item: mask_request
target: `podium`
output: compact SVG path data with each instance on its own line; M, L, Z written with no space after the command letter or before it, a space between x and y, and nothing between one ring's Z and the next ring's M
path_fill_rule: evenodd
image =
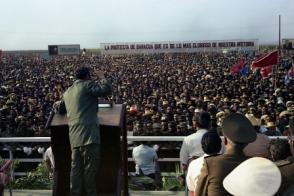
M97 118L99 119L101 136L101 161L97 176L97 194L118 195L116 196L124 195L124 196L128 195L128 176L127 165L128 161L127 154L127 146L125 106L120 104L114 104L112 108L99 108L99 112L97 114ZM69 130L66 116L55 114L51 114L46 126L51 130L51 145L55 163L53 193L54 196L63 196L70 195L70 180L71 158L71 152L69 140Z

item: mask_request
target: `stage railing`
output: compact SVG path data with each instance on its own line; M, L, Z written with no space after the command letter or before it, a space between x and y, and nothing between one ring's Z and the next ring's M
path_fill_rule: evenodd
M155 142L170 141L178 142L183 140L186 136L128 136L127 138L128 142L149 141ZM50 141L50 137L3 137L5 138L0 138L0 143L49 143ZM15 158L14 159L13 152L10 148L5 148L2 150L7 151L9 151L9 157L8 159L12 160L16 160L20 162L34 162L39 163L43 161L43 159L37 158ZM179 157L173 157L169 158L161 158L157 161L162 162L179 162ZM22 176L26 175L26 172L17 172L11 171L11 176L15 177L16 176ZM278 138L283 139L287 139L287 137L285 136L274 136L268 138L272 139L276 139ZM129 157L128 159L129 163L130 161L134 161L133 158Z

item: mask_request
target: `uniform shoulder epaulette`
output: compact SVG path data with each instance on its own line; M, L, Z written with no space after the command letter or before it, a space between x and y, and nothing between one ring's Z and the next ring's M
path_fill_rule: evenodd
M287 160L283 160L275 162L276 166L280 167L291 164L292 162L291 161L286 159Z

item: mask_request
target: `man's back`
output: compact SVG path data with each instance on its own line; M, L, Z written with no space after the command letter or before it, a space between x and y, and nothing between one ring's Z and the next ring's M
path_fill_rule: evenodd
M149 175L147 174L155 173L155 160L157 159L157 155L154 149L146 145L145 145L141 144L143 145L138 146L133 149L133 158L135 159L136 165L136 173L139 173L139 169L141 169L144 175Z
M89 87L90 86L92 82L89 80L78 80L74 82L74 83L64 94L64 99L66 107L67 112L67 116L69 119L69 123L70 125L79 124L86 124L97 123L97 113L98 101L97 96L93 96L90 94Z
M208 131L205 129L199 129L197 132L186 137L185 137L181 148L180 155L180 159L182 164L188 164L189 160L190 159L194 156L199 157L203 155L204 155L204 153L201 146L201 142L202 136Z
M93 81L87 80L78 80L64 93L63 98L65 105L68 119L69 129L69 134L72 148L87 145L93 143L100 144L100 137L98 120L97 116L98 106L98 97L103 96L111 92L111 87L107 82L100 84Z
M247 159L241 151L240 153L228 154L206 157L204 159L204 164L201 171L201 174L197 183L197 188L195 192L195 195L203 196L206 195L213 196L230 195L224 188L222 183L224 178L236 167L242 162Z

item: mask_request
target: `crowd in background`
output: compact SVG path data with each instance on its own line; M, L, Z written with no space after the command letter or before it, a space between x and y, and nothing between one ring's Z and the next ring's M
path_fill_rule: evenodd
M196 53L110 56L97 55L79 56L58 56L47 59L37 57L13 56L4 56L0 64L0 137L22 136L26 137L33 136L49 136L49 132L44 128L54 102L60 99L64 91L71 85L75 78L74 74L77 67L88 66L94 69L100 69L104 70L106 77L112 81L113 89L113 96L107 98L117 103L125 103L128 111L127 131L135 135L188 135L195 132L195 112L208 111L212 117L212 124L211 129L217 130L221 135L220 125L223 117L232 112L239 112L261 120L261 131L269 135L286 135L289 119L293 115L294 107L294 89L293 80L285 82L285 77L292 64L293 54L281 54L277 68L269 78L262 78L259 72L248 69L248 73L242 74L230 74L230 67L237 62L241 56L245 59L247 68L255 57L253 52L230 52L225 54L219 53Z

